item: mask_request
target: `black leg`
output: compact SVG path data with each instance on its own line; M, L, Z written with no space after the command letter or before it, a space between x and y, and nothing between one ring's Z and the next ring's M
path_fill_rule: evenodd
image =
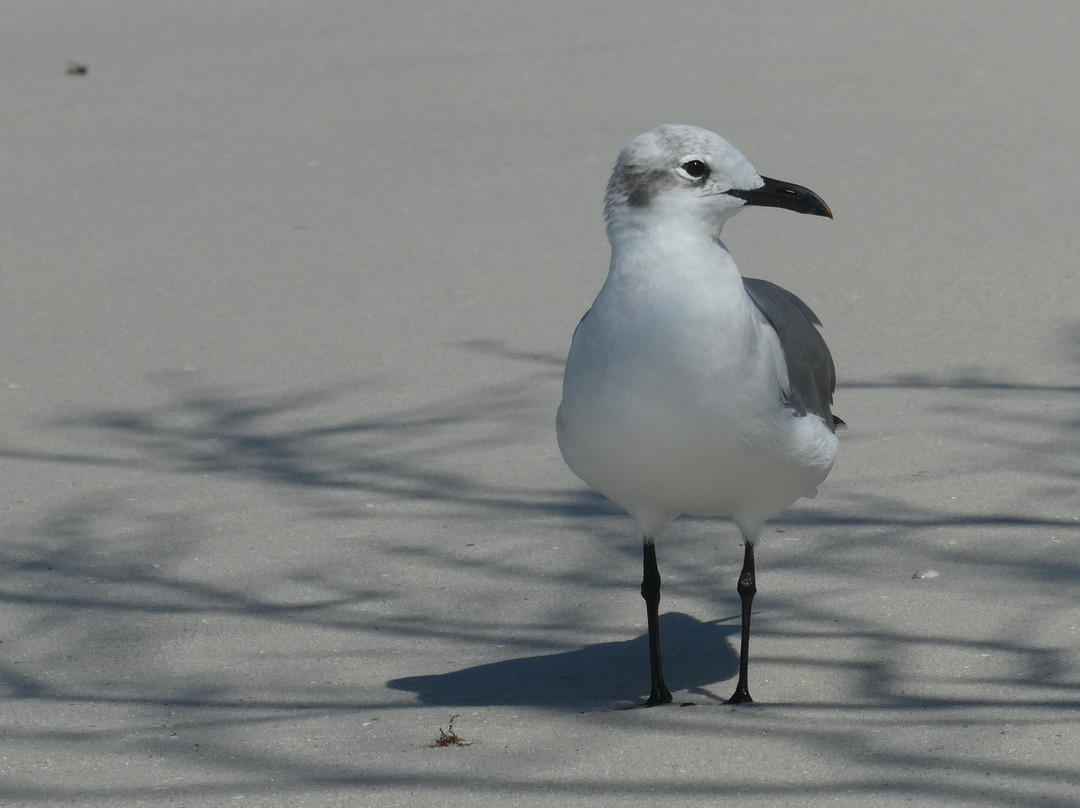
M739 678L735 692L726 702L731 704L748 703L753 701L748 691L748 667L751 607L753 598L756 593L755 567L753 543L745 540L744 563L738 582L737 589L740 596L742 609Z
M653 706L672 702L672 697L664 681L662 666L659 631L658 609L661 581L657 566L655 544L647 539L643 545L644 574L641 589L641 594L646 603L650 652L651 678L651 694L645 706Z

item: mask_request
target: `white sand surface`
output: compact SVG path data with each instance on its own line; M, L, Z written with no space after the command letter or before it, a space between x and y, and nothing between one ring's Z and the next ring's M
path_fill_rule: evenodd
M0 804L27 806L1030 806L1080 805L1080 552L1080 196L1078 4L766 2L177 2L4 2L0 16ZM835 222L762 209L741 214L724 232L741 270L792 289L820 314L840 372L835 411L848 422L839 462L819 494L767 527L759 547L751 683L756 705L725 707L736 667L738 531L727 521L680 520L659 547L670 708L630 709L649 690L638 539L632 520L582 486L560 461L552 427L569 336L604 278L608 256L599 207L610 167L625 140L661 122L695 123L722 133L768 175L807 185L829 201ZM470 746L430 747L450 718Z

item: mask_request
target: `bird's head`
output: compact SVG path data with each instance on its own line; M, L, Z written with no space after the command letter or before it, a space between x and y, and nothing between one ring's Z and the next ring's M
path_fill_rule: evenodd
M669 217L684 227L699 226L711 236L718 236L725 220L747 205L780 207L802 213L832 217L829 207L817 194L802 186L762 177L742 153L721 137L710 131L695 126L666 124L633 138L620 153L607 188L604 213L610 231L647 220L660 226Z

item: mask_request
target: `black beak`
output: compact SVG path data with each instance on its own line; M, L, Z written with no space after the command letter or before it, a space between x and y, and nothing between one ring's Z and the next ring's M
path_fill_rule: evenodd
M814 192L801 186L765 177L761 177L764 182L762 187L750 190L729 189L728 194L745 200L747 205L768 206L788 209L798 213L817 215L833 218L831 211L825 201Z

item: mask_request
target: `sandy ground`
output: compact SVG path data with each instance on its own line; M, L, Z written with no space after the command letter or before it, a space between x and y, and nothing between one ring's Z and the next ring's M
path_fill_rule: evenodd
M33 806L293 806L1080 805L1080 495L1080 197L1078 3L490 2L4 2L0 3L0 233L0 803ZM810 186L831 204L836 221L758 209L736 218L724 235L744 272L778 281L806 299L822 317L841 375L835 410L848 422L839 463L819 495L769 525L759 548L750 707L723 707L736 667L738 533L728 521L681 520L659 546L669 682L684 706L633 708L648 690L638 536L631 520L576 481L559 458L552 427L569 335L603 280L608 256L599 207L610 166L627 138L665 121L702 124L728 137L766 174ZM450 719L469 746L431 747Z

